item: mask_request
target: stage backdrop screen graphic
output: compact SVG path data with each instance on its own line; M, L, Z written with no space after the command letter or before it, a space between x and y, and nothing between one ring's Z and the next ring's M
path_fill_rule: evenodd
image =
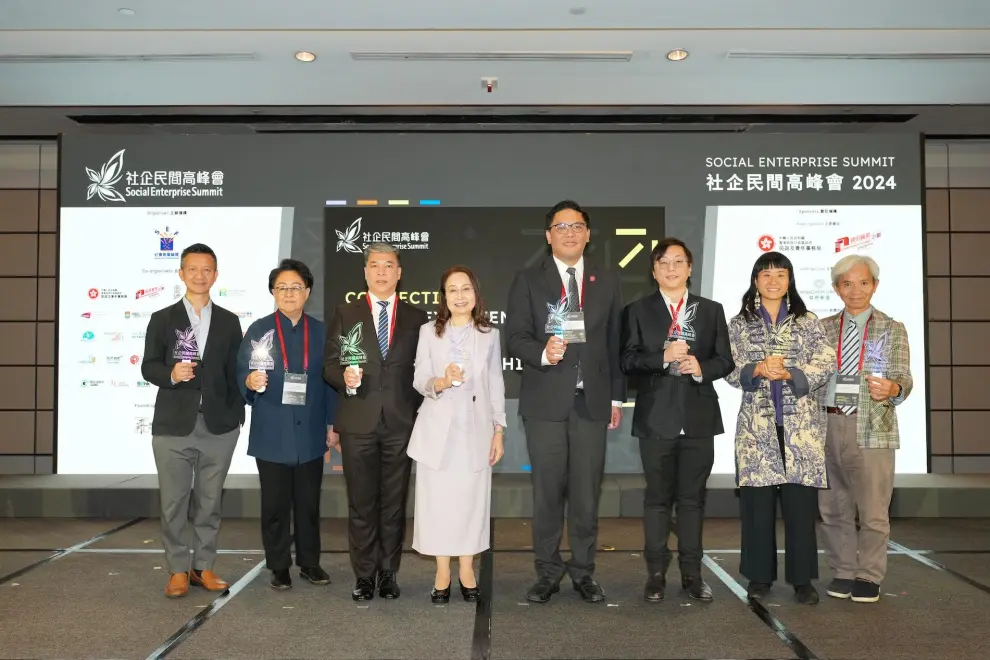
M177 274L181 252L192 243L207 243L218 256L218 278L212 292L215 303L237 314L244 330L256 319L271 313L274 303L267 289L267 271L288 253L288 244L282 245L279 239L291 235L291 216L280 208L146 208L136 207L62 209L60 239L58 428L61 441L58 457L58 472L78 474L135 474L156 472L154 458L150 450L152 417L158 388L143 379L141 369L147 324L153 312L178 302L186 291ZM242 436L232 462L231 473L256 472L255 462L246 455L246 436ZM97 241L113 248L96 257L90 248Z
M140 361L149 313L175 303L184 290L176 272L178 253L191 242L207 242L219 256L219 278L213 290L213 302L240 314L243 328L274 309L266 277L284 256L300 259L312 269L316 280L306 311L327 322L335 306L364 292L362 246L378 237L400 245L403 269L400 296L432 313L441 272L459 262L476 270L497 328L503 328L507 292L515 273L546 254L545 213L555 202L572 198L591 212L593 234L587 257L620 274L626 303L653 289L648 260L654 243L666 235L684 239L694 254L692 291L721 301L729 318L736 313L753 260L769 243L795 260L799 288L821 314L837 306L826 271L842 254L859 249L878 258L882 279L875 304L906 324L911 343L914 391L898 412L904 446L897 456L897 472L925 472L927 436L923 264L919 210L923 197L921 136L842 134L681 135L604 133L359 133L312 135L81 135L62 138L60 165L60 219L54 464L58 473L155 473L149 428L156 392L141 379ZM497 472L528 471L527 439L518 415L518 366L504 354L508 423L505 454ZM606 473L640 474L639 441L630 435L636 384L632 383L620 428L607 434ZM714 473L733 473L733 440L739 393L718 385L726 432L719 437ZM256 473L255 462L246 456L250 421L242 430L230 473ZM352 250L342 246L337 231L352 242ZM326 470L340 469L338 453Z
M549 254L545 231L545 208L495 208L407 207L398 206L370 208L326 208L326 253L335 265L325 281L327 321L335 306L364 295L363 249L371 242L389 242L399 249L402 271L398 296L435 317L441 274L452 265L467 265L478 277L491 322L497 328L504 326L509 289L517 271L539 262ZM629 302L653 291L649 256L653 246L664 236L663 208L588 208L593 232L586 256L619 273L624 301ZM503 364L507 399L518 399L521 363L507 355L503 336Z
M896 409L901 443L895 464L899 473L927 473L927 452L924 337L925 321L921 293L924 285L922 269L922 206L841 206L831 207L739 206L709 207L706 230L706 251L712 244L711 276L705 278L705 294L723 304L728 321L740 312L741 299L748 286L755 260L763 253L775 251L786 255L793 264L797 289L810 311L822 318L838 313L844 306L831 284L831 268L838 260L853 253L872 257L880 267L880 282L872 302L879 309L905 325L911 348L912 395ZM742 392L719 380L715 385L720 401L726 434L717 439L715 473L734 471L732 444Z

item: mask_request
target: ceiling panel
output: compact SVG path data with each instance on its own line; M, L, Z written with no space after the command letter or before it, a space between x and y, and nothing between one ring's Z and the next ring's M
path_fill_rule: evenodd
M664 28L716 29L725 28L870 28L877 29L990 27L990 3L974 0L831 0L826 2L767 0L548 0L500 0L491 3L474 0L288 0L260 2L236 0L3 0L0 4L0 29L176 29L249 29L254 30L311 29L465 29L482 30L505 29ZM133 9L133 15L120 15L119 8Z

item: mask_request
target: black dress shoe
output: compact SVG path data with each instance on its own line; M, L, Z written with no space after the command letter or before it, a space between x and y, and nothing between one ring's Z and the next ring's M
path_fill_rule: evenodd
M580 593L585 602L594 603L600 602L605 600L605 595L603 590L591 576L586 576L577 581L573 581L574 589Z
M711 588L703 580L700 576L690 576L682 578L682 586L690 598L705 602L713 602L713 596Z
M663 573L658 572L651 575L646 584L644 590L644 598L649 602L658 603L664 600L665 595L666 581Z
M269 585L274 589L279 590L288 590L292 585L290 574L288 569L281 569L272 571L272 577Z
M356 601L363 601L372 600L374 597L375 583L374 578L357 578L355 589L352 592L352 598Z
M747 598L759 600L766 598L769 594L772 585L764 583L751 582L748 584L747 591Z
M431 602L435 604L445 604L449 603L451 590L450 589L450 584L446 589L437 589L435 586L431 591Z
M386 570L381 570L378 575L378 594L381 598L390 599L395 599L399 598L401 592L394 572Z
M815 587L810 584L804 584L806 585L794 586L795 595L798 602L802 604L811 605L817 605L819 602L819 595Z
M478 602L480 599L480 589L477 585L469 589L459 582L460 589L463 599L467 602Z
M559 582L553 581L546 577L541 577L527 592L526 597L527 601L537 603L544 603L548 602L553 594L559 592Z
M300 577L307 580L311 583L317 585L325 585L331 583L331 579L328 573L320 566L315 566L311 567L302 567L300 570Z

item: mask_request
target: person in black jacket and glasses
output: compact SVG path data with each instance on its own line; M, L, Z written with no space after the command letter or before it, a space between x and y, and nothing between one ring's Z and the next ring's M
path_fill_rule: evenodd
M294 536L296 565L300 566L300 577L314 584L330 584L330 577L320 565L320 501L324 459L328 461L328 449L338 441L332 425L338 396L322 377L326 331L324 323L304 313L303 309L312 289L314 278L309 268L299 260L285 259L269 274L268 285L278 309L272 314L257 320L248 328L238 355L237 376L240 389L252 410L248 454L256 459L261 487L261 530L268 568L272 570L271 586L276 589L290 589L291 548Z
M229 585L212 571L217 553L217 540L221 519L221 494L246 413L236 378L236 356L243 336L237 315L213 303L209 293L217 278L217 258L212 249L203 244L192 244L181 253L179 276L187 290L180 302L153 313L147 328L142 373L144 379L158 387L152 427L152 444L159 479L162 536L170 578L164 594L170 598L186 596L190 583L210 591L225 592Z

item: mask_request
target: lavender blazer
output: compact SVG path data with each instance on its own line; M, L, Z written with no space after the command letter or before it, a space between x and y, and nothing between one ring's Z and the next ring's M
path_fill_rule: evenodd
M421 326L415 363L414 388L425 397L419 410L406 453L415 461L435 470L439 470L443 460L449 430L454 413L451 403L450 390L437 394L433 389L435 379L442 378L449 363L450 338L447 331L442 338L435 335L435 324L431 321ZM470 367L465 379L471 379L474 393L473 408L477 436L464 440L471 443L471 464L476 472L489 468L489 456L495 425L506 426L504 383L499 330L492 328L486 332L476 331L471 333Z

